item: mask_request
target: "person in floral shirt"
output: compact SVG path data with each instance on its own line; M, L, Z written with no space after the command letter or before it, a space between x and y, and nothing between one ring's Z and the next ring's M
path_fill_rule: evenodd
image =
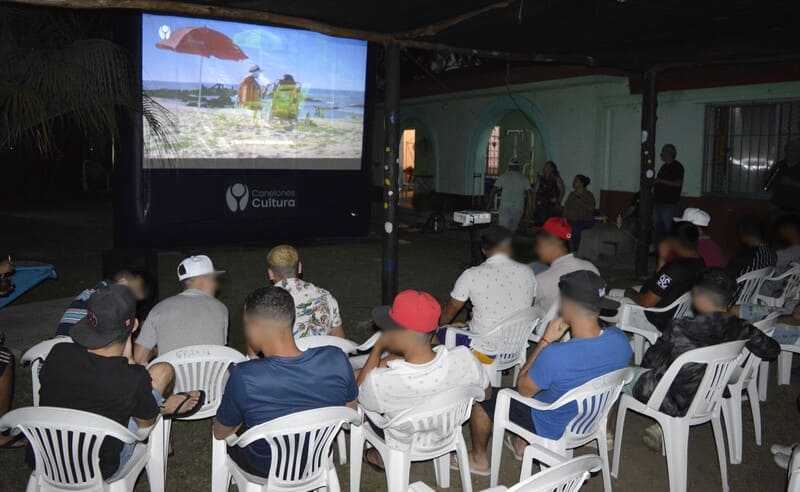
M271 249L267 256L268 271L269 277L275 286L282 288L290 293L294 300L296 312L293 331L295 338L320 335L329 335L345 337L339 306L335 298L326 290L299 278L302 268L298 251L290 245L280 245Z

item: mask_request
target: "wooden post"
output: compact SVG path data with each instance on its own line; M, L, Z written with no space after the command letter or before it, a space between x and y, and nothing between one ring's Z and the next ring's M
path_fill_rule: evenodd
M653 188L655 177L655 146L657 111L657 82L656 71L651 69L643 74L642 109L641 159L639 217L640 225L636 251L636 264L635 272L638 277L648 274L648 259L649 247L652 241Z
M382 302L390 305L398 289L398 238L397 215L399 188L398 183L399 176L398 165L400 129L399 124L399 46L397 42L391 41L385 45L385 81L384 88L385 92L384 113L384 167L383 198L384 218L382 270Z

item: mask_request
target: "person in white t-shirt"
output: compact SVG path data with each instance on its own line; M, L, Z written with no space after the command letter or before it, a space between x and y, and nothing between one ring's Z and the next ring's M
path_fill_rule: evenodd
M521 220L531 208L531 182L520 171L520 162L513 160L508 163L508 170L497 178L491 190L488 202L490 208L494 202L494 197L499 189L501 193L499 211L499 224L513 231L518 228Z
M487 395L491 393L488 375L476 358L464 347L448 348L441 345L431 346L431 339L436 330L441 309L439 303L428 293L411 290L406 290L396 296L392 305L373 309L373 320L383 333L372 349L369 358L358 376L359 392L358 403L367 412L367 423L391 445L400 446L409 444L411 435L400 429L383 429L378 425L446 390L460 387L471 386ZM381 457L373 448L366 452L365 457L370 464L378 468L383 468ZM392 355L382 357L386 351Z
M543 314L548 312L559 297L559 282L562 276L575 271L587 270L599 275L598 269L590 262L576 257L570 252L570 242L572 235L571 225L562 217L554 217L549 219L544 223L537 236L536 245L536 252L540 262L547 264L549 268L537 275L537 287L536 306L540 308Z
M521 310L532 306L536 294L537 280L529 266L511 260L512 249L511 244L512 232L504 227L492 226L483 231L480 238L482 251L486 259L481 265L467 269L457 280L440 317L440 325L451 323L469 299L473 305L472 318L467 329L478 335L484 335L491 331L500 323ZM496 340L484 337L470 337L458 334L456 338L456 344L469 347L477 358L484 364L491 364L496 354ZM447 326L443 326L437 334L438 340L443 343L445 339Z

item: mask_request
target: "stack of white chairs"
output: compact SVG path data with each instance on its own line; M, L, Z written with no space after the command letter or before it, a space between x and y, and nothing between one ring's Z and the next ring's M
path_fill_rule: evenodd
M737 278L737 282L740 288L739 295L735 304L739 305L750 304L755 304L759 293L763 284L774 272L774 267L769 267L748 272L742 275Z
M693 426L711 422L714 433L721 475L723 491L728 491L727 464L721 418L721 409L723 393L740 358L745 342L737 341L692 350L683 354L672 363L657 385L647 403L642 403L630 395L623 394L620 400L617 419L612 473L614 477L618 476L625 418L628 411L633 411L657 421L663 432L663 442L669 476L670 492L685 492L687 488L689 430ZM672 417L660 411L661 406L674 380L682 368L689 364L705 364L704 376L698 386L697 391L684 417Z
M467 449L462 433L462 425L470 418L473 401L483 398L485 392L474 387L463 387L452 389L431 398L424 403L402 412L389 420L380 415L364 411L371 423L351 427L350 490L359 491L363 451L366 443L371 444L381 456L386 470L388 492L405 492L409 486L410 462L433 460L437 483L443 488L449 487L450 477L450 453L455 452L458 459L462 488L465 492L472 492ZM407 436L407 440L395 443L396 439L388 442L371 428L372 423L382 429L386 436Z
M603 477L605 492L611 492L611 485L608 461L607 436L607 416L611 408L617 400L624 385L632 379L634 371L630 368L624 368L594 379L568 392L550 405L531 398L527 398L510 389L503 389L498 393L493 428L493 434L490 477L490 484L496 487L498 483L504 436L507 430L536 446L532 450L543 448L566 458L572 458L572 450L597 440L599 455L602 462ZM578 409L576 415L567 425L563 436L558 440L550 440L533 433L510 421L509 414L511 400L516 400L533 409L544 411L551 411L575 403ZM523 463L520 475L521 481L530 476L532 461L539 456L530 456Z
M448 327L444 345L450 348L456 346L456 336L460 334L468 336L475 340L483 338L493 340L498 344L494 362L484 367L488 372L490 381L493 386L501 386L502 371L514 368L513 384L515 385L518 377L520 368L525 364L528 345L528 340L531 336L538 320L538 312L536 308L530 307L517 312L499 324L488 333L481 335L454 327Z
M279 491L284 492L293 491L302 492L324 488L329 491L338 492L340 487L331 452L334 440L344 424L350 424L354 429L359 426L361 419L357 411L347 407L326 407L294 413L256 426L239 436L232 436L227 440L213 440L212 476L223 477L218 481L212 483L212 492L227 492L232 478L240 491L253 492ZM264 441L269 446L271 459L267 478L253 475L242 469L226 452L227 446L237 446L243 448L257 441Z
M174 387L173 393L201 390L205 392L205 400L199 410L189 417L174 419L190 421L208 419L215 416L223 395L225 384L227 380L229 366L247 360L243 354L229 347L214 345L197 345L174 350L161 355L150 362L149 366L159 363L167 363L172 366L175 374ZM172 420L163 420L164 425L155 427L151 433L150 442L151 446L159 446L163 455L167 457L170 439ZM166 476L167 460L163 458L163 469ZM214 476L212 471L212 483L220 479Z
M672 319L685 317L691 307L691 292L686 292L667 307L659 308L647 308L625 300L621 303L616 320L616 324L620 329L633 335L634 363L640 366L647 344L653 345L661 335L660 331L646 320L646 313L663 313L673 311ZM645 321L636 322L637 319Z
M68 409L38 406L15 409L0 417L0 430L14 429L23 433L32 447L35 458L35 467L30 477L26 490L30 492L46 491L127 492L133 491L137 478L146 466L150 490L157 492L164 492L163 476L157 462L151 460L149 447L140 441L144 438L138 436L116 422L96 414ZM136 443L132 456L123 466L113 481L105 481L101 474L99 452L105 438L114 438L128 444Z

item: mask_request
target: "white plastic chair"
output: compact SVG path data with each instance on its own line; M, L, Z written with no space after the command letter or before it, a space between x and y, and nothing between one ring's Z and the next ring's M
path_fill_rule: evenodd
M483 398L485 392L475 387L462 387L452 389L430 398L424 403L409 409L388 420L380 415L365 411L371 422L386 432L400 431L409 436L407 442L389 444L375 432L369 423L351 428L350 490L359 492L363 452L366 442L370 443L382 457L386 470L388 492L405 492L409 486L410 462L433 460L437 483L444 488L450 487L450 452L456 452L461 479L462 489L466 492L472 491L468 454L462 432L462 426L470 417L474 400Z
M778 357L777 362L777 385L789 385L791 381L792 358L794 354L800 354L800 341L793 345L781 344L781 352Z
M672 363L654 390L647 403L642 403L630 395L623 394L620 399L616 425L615 444L613 455L612 477L618 476L625 416L629 410L634 411L657 421L662 430L671 492L685 492L687 488L687 467L688 441L690 427L711 422L714 433L721 475L723 492L728 492L727 465L723 432L721 422L721 399L742 352L745 341L736 341L692 350L683 354ZM704 374L685 416L681 417L672 417L660 411L661 405L678 373L685 366L692 363L706 364Z
M748 304L755 304L756 299L761 288L766 279L774 273L774 266L751 271L742 275L737 278L737 283L740 289L738 297L735 304L739 305Z
M30 367L31 375L32 388L33 406L39 406L39 394L40 386L39 375L42 365L53 347L60 343L72 343L71 337L57 337L52 339L46 340L39 343L28 349L22 356L20 361L21 365Z
M150 490L161 492L165 489L162 472L149 461L149 449L136 434L114 421L92 413L53 407L26 407L13 410L0 418L0 429L17 429L23 433L32 447L35 458L35 468L30 477L26 490L30 492L39 491L101 491L114 492L133 491L137 478L146 466ZM137 443L131 457L118 474L118 478L112 481L104 481L101 475L99 452L104 438L115 438L127 444Z
M381 332L377 331L368 339L362 344L357 346L353 352L353 353L359 355L351 355L349 358L352 367L357 370L363 368L369 356L369 352L381 336Z
M767 392L770 366L770 362L762 360L759 365L757 380L758 378L758 397L761 402L765 402L767 399ZM779 312L773 312L765 318L752 324L768 336L772 336L777 319L782 314Z
M325 346L333 346L338 348L348 355L354 352L358 349L358 344L350 340L339 337L327 335L312 336L297 338L295 340L296 346L302 351L306 351L307 349ZM337 440L337 449L339 457L339 464L344 466L347 462L347 448L343 429L338 435Z
M668 306L661 308L647 308L631 302L623 302L619 309L617 325L620 329L633 335L634 364L640 365L645 351L645 343L654 344L661 335L660 331L646 320L646 313L664 313L674 310L673 319L684 317L691 307L691 292L686 292ZM645 321L634 325L637 319ZM634 313L642 313L637 315Z
M787 492L800 492L800 446L794 446L788 469L788 483Z
M499 324L489 332L482 335L478 335L472 332L453 327L448 327L444 344L448 348L456 347L456 336L461 333L474 339L490 339L496 342L497 346L494 362L486 366L492 386L501 386L502 372L510 368L514 368L513 384L516 385L520 367L525 364L528 341L537 323L538 315L538 309L529 307L514 314Z
M360 424L359 412L347 407L325 407L295 413L255 426L238 437L233 436L229 441L213 439L212 473L223 478L219 483L212 483L212 492L227 492L232 478L240 491L251 492L293 491L302 492L323 488L336 492L341 490L331 454L331 448L335 438L343 424L351 424L355 430ZM270 448L271 458L267 479L244 472L227 453L227 446L245 447L257 441L265 441Z
M765 278L763 283L772 282L782 282L781 294L777 297L773 297L761 294L757 294L756 303L773 307L781 308L785 306L786 302L792 300L796 300L800 295L800 263L793 263L791 267L782 274L775 276L771 275Z
M531 444L537 445L567 458L572 458L572 450L596 440L602 465L605 492L611 492L611 485L608 462L607 435L606 424L608 413L618 398L623 386L633 378L632 368L624 368L593 379L566 393L550 405L531 398L527 398L510 389L503 389L498 393L493 428L490 480L491 486L497 486L499 475L505 430L517 435ZM557 440L547 439L529 431L510 421L509 412L512 398L533 409L541 411L551 411L565 406L574 402L577 406L577 412L567 425L561 438ZM520 475L520 481L530 476L532 461L538 456L530 456L528 460L524 459Z
M742 409L742 392L746 391L752 414L756 444L761 447L761 425L760 404L757 385L757 373L762 359L746 349L742 352L742 359L739 364L734 370L731 380L728 385L729 397L722 400L722 410L728 442L731 464L740 464L742 460L742 436L743 432Z
M541 319L540 318L528 340L533 343L538 343L543 336L548 324L558 315L559 302L557 301L552 304L551 306Z
M173 393L200 390L205 391L205 401L201 409L190 417L173 419L190 421L207 419L214 416L221 401L230 365L248 360L243 354L229 347L214 345L197 345L174 350L166 353L151 361L148 367L158 363L167 363L172 366L175 374ZM161 443L166 457L170 439L172 420L165 420L164 425L153 430L150 438L152 442ZM164 460L164 472L166 476L167 460ZM214 476L212 471L212 483L220 478Z
M591 473L600 469L602 463L599 457L590 455L567 460L562 459L553 466L509 488L502 486L482 490L484 492L577 492L589 478ZM435 492L423 482L416 482L409 487L409 492Z

